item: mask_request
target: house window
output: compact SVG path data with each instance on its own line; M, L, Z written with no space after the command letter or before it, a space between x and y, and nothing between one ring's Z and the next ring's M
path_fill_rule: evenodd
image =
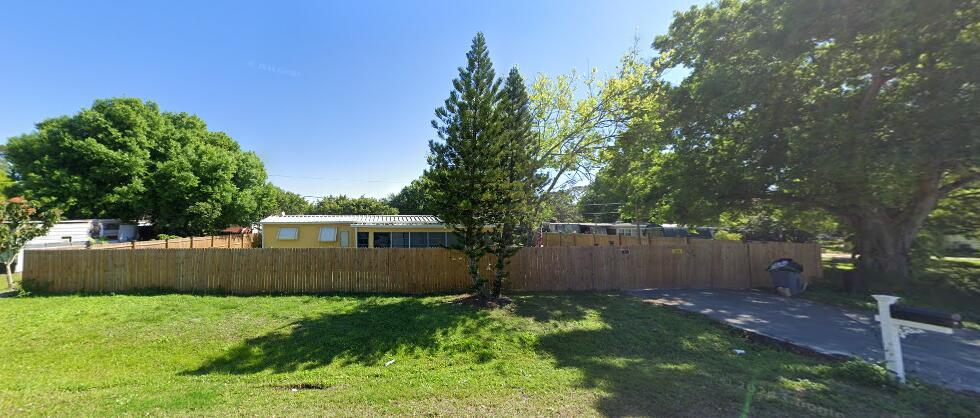
M409 248L409 232L390 232L391 238L391 248Z
M319 242L332 242L336 241L337 235L337 228L333 227L321 227L319 231Z
M390 233L374 232L374 248L387 248L391 247L391 240Z
M437 248L446 246L446 233L428 233L428 247L433 248Z
M294 228L279 228L277 235L277 240L294 240L298 239L298 228L292 227Z
M357 235L357 247L360 248L368 248L369 246L369 233L367 232L358 232Z
M411 232L410 235L410 248L423 248L427 246L427 232Z
M350 243L349 242L349 231L340 231L340 246L343 247L348 247Z

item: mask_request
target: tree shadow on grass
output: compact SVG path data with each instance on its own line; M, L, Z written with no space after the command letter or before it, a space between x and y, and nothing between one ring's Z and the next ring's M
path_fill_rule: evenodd
M211 373L246 374L268 371L282 373L325 366L332 363L372 365L381 364L396 355L429 355L468 356L472 361L483 362L493 359L494 355L481 340L492 337L493 323L486 315L476 310L438 300L431 301L415 298L372 298L355 303L343 311L326 313L296 321L264 335L251 338L184 374L207 374ZM450 338L458 333L468 338Z
M598 391L600 395L594 407L604 416L738 416L744 398L747 384L760 372L756 367L767 369L778 367L761 361L747 367L746 358L737 356L732 351L740 342L725 331L712 326L705 320L680 315L665 308L647 305L635 298L619 295L593 295L570 296L529 295L517 298L519 307L515 313L553 326L538 339L538 350L552 357L559 368L573 368L581 373L579 386ZM578 325L564 324L565 321L582 321Z
M583 319L591 309L597 309L596 305L586 306L581 299L565 294L529 294L518 297L521 303L515 304L514 313L520 316L527 317L539 322L578 320Z

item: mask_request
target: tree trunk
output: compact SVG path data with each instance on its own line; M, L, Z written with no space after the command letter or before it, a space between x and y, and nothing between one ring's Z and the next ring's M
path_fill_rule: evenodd
M7 262L5 263L6 267L6 275L8 287L8 289L14 289L13 278L12 272L11 271L11 267L12 263L11 262Z
M486 285L486 281L480 276L479 267L479 262L481 257L472 254L468 254L468 268L470 276L474 284L474 292L482 299L486 299L488 296Z
M497 257L495 278L493 284L491 291L491 298L499 298L502 292L502 285L506 277L505 264L506 266L505 259L498 253Z
M890 281L894 284L901 285L907 284L910 276L910 250L919 231L929 214L936 206L939 200L949 192L939 188L942 171L937 162L924 168L920 172L915 192L905 205L892 210L880 207L847 217L855 232L855 243L860 254L857 275L859 280ZM872 205L858 205L866 208Z
M897 224L878 219L871 219L862 223L856 235L857 250L861 253L857 263L859 280L888 281L898 284L905 284L909 278L910 268L909 252L918 230L918 225Z
M502 292L502 287L507 275L505 268L508 260L512 253L510 247L514 237L514 225L506 223L502 227L500 241L497 246L496 257L496 268L494 280L491 291L492 298L499 298Z

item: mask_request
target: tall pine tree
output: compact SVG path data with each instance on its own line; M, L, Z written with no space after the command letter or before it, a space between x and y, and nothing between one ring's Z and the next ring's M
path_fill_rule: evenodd
M500 138L500 166L503 171L504 180L500 185L498 199L501 221L500 227L494 236L493 249L497 259L495 275L491 290L493 297L499 297L507 274L505 268L510 259L521 247L525 240L526 231L520 230L534 224L535 207L542 187L547 180L546 176L538 173L536 162L541 146L540 136L534 129L534 122L530 107L530 102L523 79L516 67L511 69L501 92L501 100L498 108L504 131Z
M436 110L436 119L432 121L440 141L430 141L429 169L426 175L431 180L432 212L444 222L453 227L458 237L458 249L464 252L468 259L468 270L478 296L485 298L489 296L486 279L480 276L479 260L490 251L494 232L502 220L499 197L501 186L505 181L500 162L500 138L504 133L503 123L497 109L500 98L500 80L496 79L483 34L478 32L467 55L467 66L459 69L459 77L453 80L453 88L444 106Z

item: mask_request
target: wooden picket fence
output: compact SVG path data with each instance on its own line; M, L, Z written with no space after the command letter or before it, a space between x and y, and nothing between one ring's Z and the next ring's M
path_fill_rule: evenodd
M95 244L88 247L89 249L104 250L137 249L168 249L191 248L197 249L212 248L251 248L257 234L249 234L237 235L228 235L193 237L177 238L160 240L134 241L121 243L101 244Z
M569 245L524 249L513 258L511 274L513 285L523 290L588 290L654 288L706 288L739 289L770 286L771 280L766 268L772 261L781 258L792 258L804 266L804 275L808 281L817 281L823 278L820 245L770 242L746 242L662 237L644 241L643 245L613 246Z
M694 241L704 239L698 238L684 238L645 236L640 237L621 235L595 234L575 233L550 233L543 233L542 244L547 247L560 246L621 246L644 245L669 244L673 243Z
M24 284L33 288L53 292L121 292L147 290L205 293L261 294L266 293L322 293L351 292L416 294L466 291L470 286L464 257L459 252L438 248L367 248L253 249L187 248L126 251L31 250L25 253ZM767 266L773 258L792 257L805 266L805 274L811 281L821 277L819 246L813 244L747 243L703 240L677 241L622 247L571 246L524 248L515 255L508 267L511 278L507 286L512 291L604 290L646 288L718 288L737 289L769 285ZM485 257L480 264L486 278L493 274L493 257Z

